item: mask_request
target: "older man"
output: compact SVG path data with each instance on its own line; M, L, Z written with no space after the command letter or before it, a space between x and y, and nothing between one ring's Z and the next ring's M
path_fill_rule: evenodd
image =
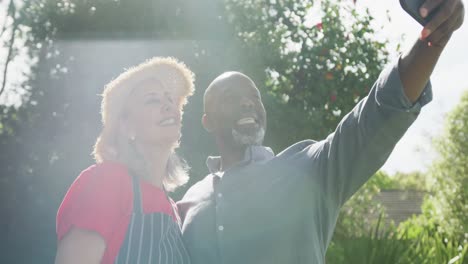
M332 237L340 208L348 198L374 174L385 162L395 145L419 114L421 107L430 101L432 97L429 79L438 58L452 34L463 23L464 9L461 0L426 0L420 13L424 16L440 7L411 49L383 71L373 86L368 96L359 102L352 111L345 116L331 135L320 141L304 140L293 145L276 155L268 148L261 145L266 128L266 115L259 91L251 79L240 72L227 72L216 78L205 91L203 124L207 131L213 135L221 157L210 157L207 161L210 174L190 188L178 205L183 219L183 235L193 262L197 264L226 263L256 264L261 263L324 263L326 250Z

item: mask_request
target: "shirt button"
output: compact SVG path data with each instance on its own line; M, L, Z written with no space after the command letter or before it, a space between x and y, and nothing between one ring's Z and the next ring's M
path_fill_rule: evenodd
M218 193L217 197L218 196L219 198L223 198L221 197L223 196L222 193Z
M224 226L220 225L219 227L218 225L218 230L221 231L222 231L224 230Z

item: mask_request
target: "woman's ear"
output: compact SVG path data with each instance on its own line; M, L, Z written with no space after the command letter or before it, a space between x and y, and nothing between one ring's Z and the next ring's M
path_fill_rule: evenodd
M131 125L129 123L127 118L120 118L119 121L119 131L121 135L125 138L130 139L128 140L134 141L135 139L136 133L131 129Z

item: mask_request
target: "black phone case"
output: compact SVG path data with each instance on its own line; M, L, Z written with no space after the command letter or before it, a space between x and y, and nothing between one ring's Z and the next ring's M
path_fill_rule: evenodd
M405 11L418 22L422 25L424 26L430 21L432 16L435 12L432 12L425 18L422 17L419 12L419 9L421 6L425 1L426 0L400 0L400 4Z

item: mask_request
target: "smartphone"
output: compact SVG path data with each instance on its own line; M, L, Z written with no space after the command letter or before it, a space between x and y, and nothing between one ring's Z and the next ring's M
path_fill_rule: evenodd
M433 15L437 10L432 11L429 15L424 18L420 15L419 9L426 0L400 0L400 3L403 9L418 22L422 25L425 26L431 19Z

